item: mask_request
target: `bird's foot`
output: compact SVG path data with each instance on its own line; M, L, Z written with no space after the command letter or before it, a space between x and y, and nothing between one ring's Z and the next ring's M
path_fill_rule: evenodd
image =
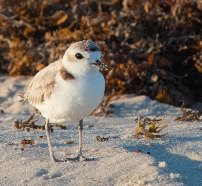
M63 162L65 161L57 159L53 156L50 157L51 162Z
M71 158L66 158L68 162L69 161L92 161L96 159L94 158L88 158L84 156L79 154L78 156Z

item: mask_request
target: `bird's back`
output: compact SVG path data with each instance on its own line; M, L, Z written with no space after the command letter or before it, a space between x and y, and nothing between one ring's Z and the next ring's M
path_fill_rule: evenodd
M62 66L61 60L59 60L50 64L46 67L37 73L32 80L28 86L27 90L22 94L24 100L28 100L32 105L35 105L40 103L47 99L50 95L54 88L55 84L55 78Z

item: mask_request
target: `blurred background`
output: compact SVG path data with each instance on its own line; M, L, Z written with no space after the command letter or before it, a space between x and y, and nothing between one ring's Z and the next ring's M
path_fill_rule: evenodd
M68 46L73 42L86 39L90 39L97 42L102 51L102 57L104 62L109 65L110 69L108 72L104 72L107 83L106 88L106 93L113 96L128 93L133 93L137 95L147 95L153 99L174 105L179 106L184 102L185 105L190 106L197 102L202 102L202 1L186 0L91 0L72 0L68 1L64 0L0 0L0 75L18 76L21 75L34 75L50 63L62 57Z

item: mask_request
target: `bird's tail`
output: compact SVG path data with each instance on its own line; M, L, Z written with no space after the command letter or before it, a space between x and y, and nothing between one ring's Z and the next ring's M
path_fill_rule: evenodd
M17 101L22 102L26 100L26 96L24 95L26 95L26 91L24 91L20 93L17 98Z

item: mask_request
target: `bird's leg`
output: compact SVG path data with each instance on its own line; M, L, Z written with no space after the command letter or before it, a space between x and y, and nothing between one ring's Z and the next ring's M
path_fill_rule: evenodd
M91 161L95 159L93 158L85 158L87 157L83 156L82 151L82 138L83 124L83 120L80 120L79 123L78 127L79 135L79 151L78 155L74 158L67 158L67 160L74 160L87 161Z
M49 151L51 161L56 162L57 161L54 156L52 149L50 136L50 132L49 121L50 120L46 119L45 128L47 139Z
M79 137L79 152L78 156L82 156L82 137L83 133L82 135L83 125L83 120L80 120L79 123L78 127Z

